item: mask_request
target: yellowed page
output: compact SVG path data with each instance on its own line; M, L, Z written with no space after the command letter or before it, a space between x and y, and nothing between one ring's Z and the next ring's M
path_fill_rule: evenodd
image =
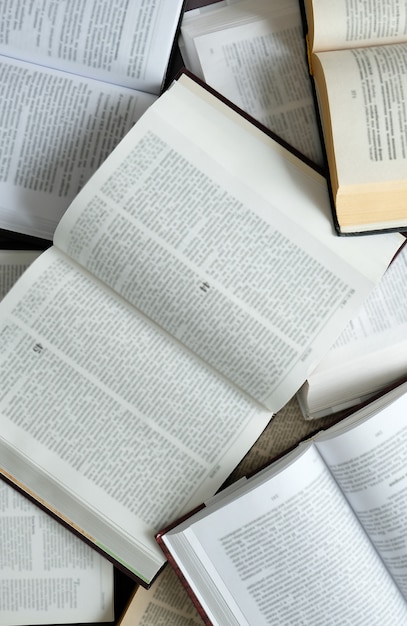
M312 51L332 50L371 45L379 45L406 41L407 33L407 6L403 0L394 0L387 2L380 0L367 0L363 2L356 0L305 0L308 21L312 35L311 37Z
M405 58L407 43L398 45L319 53L317 56L322 68L329 104L329 110L339 187L361 186L364 191L383 185L405 181L407 168L407 139L404 126L407 113L407 76L405 70ZM321 104L322 116L326 117L325 126L329 125L328 114L324 109L325 102Z

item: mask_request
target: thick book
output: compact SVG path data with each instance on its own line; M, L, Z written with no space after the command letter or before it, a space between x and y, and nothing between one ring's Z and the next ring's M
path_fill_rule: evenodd
M14 626L54 624L112 622L114 618L114 590L113 567L108 561L4 481L0 479L0 543L1 547L0 570L0 626Z
M320 167L324 164L312 89L310 82L304 45L302 17L298 0L226 0L184 12L178 44L186 67L282 138Z
M300 388L316 359L320 358L376 284L404 239L399 233L357 239L337 237L332 228L326 180L215 93L184 73L144 114L74 200L55 231L54 245L33 262L0 304L0 420L0 460L2 473L148 587L166 562L153 536L161 527L216 492L261 433L271 418Z
M195 512L159 533L157 540L189 592L206 623L215 626L250 626L254 624L287 626L298 623L340 625L345 623L375 626L407 623L407 550L405 538L407 521L406 478L407 450L407 384L340 423L299 446L255 475L218 494Z
M386 2L350 2L346 0L304 0L310 70L314 81L324 140L332 192L332 200L335 223L339 233L344 235L387 230L407 230L407 132L406 128L407 76L405 65L407 50L406 22L407 18L407 5L397 0Z
M352 409L370 399L398 381L407 377L407 247L403 246L380 281L339 336L324 358L319 362L297 394L298 399L305 418L312 419Z
M50 240L63 213L79 190L146 109L161 92L174 46L185 0L164 0L160 2L147 2L143 0L85 0L81 2L55 2L51 0L32 0L24 3L0 3L0 117L1 121L0 176L0 228Z

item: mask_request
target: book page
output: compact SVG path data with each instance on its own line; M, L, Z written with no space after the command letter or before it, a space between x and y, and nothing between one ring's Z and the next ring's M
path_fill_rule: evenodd
M348 324L331 349L337 354L341 348L373 336L377 339L383 335L391 334L392 328L398 334L400 339L407 336L407 332L403 335L401 331L407 323L407 246L404 246L397 255L375 288L367 298L355 318Z
M295 623L326 623L341 626L345 623L362 626L367 623L377 626L387 623L400 623L407 618L407 610L403 599L316 450L311 445L292 463L286 465L266 480L264 476L256 488L242 488L242 496L233 498L223 506L215 506L201 519L186 522L179 541L171 531L164 536L183 571L191 549L194 562L197 556L204 571L202 583L186 569L186 577L193 590L198 591L203 606L215 624L278 624L283 626ZM222 619L214 608L218 602L228 616L227 604L234 619Z
M343 331L328 352L308 378L308 400L313 406L330 407L351 398L357 398L366 393L376 391L407 373L407 248L403 247L375 288Z
M407 600L407 476L406 472L407 460L407 392L401 397L362 423L330 438L328 433L316 444L337 481L403 595Z
M85 0L63 0L56 3L52 0L32 0L28 3L3 3L0 13L0 54L89 77L140 90L158 95L164 79L182 7L182 0L172 0L168 2L152 2L148 0Z
M340 242L332 231L325 180L260 132L260 139L246 130L241 117L229 118L177 82L143 117L73 203L55 235L54 243L221 373L274 412L280 409L303 383L311 363L316 363L343 327L384 270L403 238ZM381 260L378 246L384 245ZM217 138L221 127L223 140Z
M0 301L15 283L20 276L40 253L39 251L17 250L0 250Z
M298 2L271 3L267 2L246 2L242 0L220 10L214 4L213 19L209 22L207 11L194 18L187 11L182 22L181 52L185 56L186 66L225 96L317 164L324 165L311 86L306 59L302 23Z
M305 0L305 4L311 36L312 51L332 50L370 45L379 45L407 41L407 6L403 0L392 0L388 2L381 0L367 0L363 2L356 0L333 0L328 3L323 0Z
M2 137L2 159L0 165L0 227L10 230L51 240L56 226L67 207L79 190L156 97L132 90L53 71L42 67L0 57L0 85L2 96L0 103L0 130Z
M2 468L89 536L93 541L146 580L150 580L165 560L154 539L154 532L214 493L253 444L270 420L271 413L259 407L99 282L53 247L41 255L28 269L1 303L0 340L0 378L2 382L0 443Z
M167 566L148 591L140 588L136 591L123 615L120 626L158 626L162 623L180 626L191 626L196 623L202 625L202 620L189 597L185 589L171 567ZM259 469L278 455L295 445L315 431L315 425L304 420L295 398L283 407L272 419L253 446L228 479L227 484L233 483L240 478ZM332 418L319 421L318 426L323 428L332 423Z
M389 182L401 183L405 178L407 151L407 141L403 121L407 115L407 78L405 72L405 59L406 43L397 45L318 53L317 57L322 69L323 77L326 87L336 160L337 173L339 186L346 185L352 190L352 185L359 185L362 190L374 189L375 185L384 187Z
M113 567L109 562L6 483L0 479L0 542L1 546L0 567L0 626L27 625L107 622L114 619L113 602Z
M167 566L149 590L139 587L132 597L128 607L119 621L117 626L158 626L162 625L181 626L202 626L202 620L197 610L194 606L181 583L171 568Z

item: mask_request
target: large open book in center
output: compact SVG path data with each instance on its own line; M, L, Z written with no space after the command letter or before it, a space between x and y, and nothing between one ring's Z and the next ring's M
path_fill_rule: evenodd
M407 384L317 436L250 478L218 494L195 513L159 534L157 538L182 579L208 625L231 626L314 624L388 626L407 623L407 474Z
M146 112L75 199L56 230L53 246L34 261L0 305L0 456L2 473L87 537L90 541L148 586L166 560L154 539L154 531L215 493L267 425L270 419L293 395L380 278L404 239L399 233L376 237L339 239L332 229L326 180L206 88L184 74Z
M406 66L407 44L407 5L399 0L359 2L347 0L305 0L310 64L315 83L328 161L335 217L339 233L346 234L387 229L407 230L407 77Z

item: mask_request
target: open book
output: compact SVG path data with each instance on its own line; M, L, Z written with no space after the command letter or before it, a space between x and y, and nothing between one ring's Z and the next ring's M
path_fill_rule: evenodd
M2 139L0 153L0 227L6 229L50 240L62 215L77 192L161 91L183 7L183 0L148 2L144 0L85 0L81 2L56 2L52 0L31 0L30 2L2 3L0 9L1 34L0 41L0 123Z
M132 594L119 622L120 626L153 626L164 625L191 626L195 625L202 626L202 620L196 608L189 598L185 588L171 567L166 567L149 590L138 587ZM262 468L273 459L290 449L306 438L316 434L315 422L304 420L297 401L295 397L276 414L253 446L228 479L229 484ZM326 428L337 421L332 417L320 419L318 423L321 428Z
M398 232L378 238L338 238L332 229L326 180L204 86L184 74L147 111L80 192L58 225L52 246L32 264L0 304L0 378L2 382L0 445L1 471L148 586L164 564L164 556L154 540L154 532L215 492L260 435L274 412L280 409L305 381L311 364L325 352L379 279L404 239Z
M302 445L260 472L220 493L186 519L157 535L157 539L184 582L207 623L220 626L249 626L257 624L286 626L299 623L341 625L345 623L378 626L407 623L407 553L406 538L407 516L407 389L406 385Z
M1 547L0 574L1 601L0 626L8 626L79 623L110 622L114 619L113 604L113 567L108 561L5 482L0 479L0 543Z
M241 108L274 132L318 165L323 165L323 159L313 96L307 65L303 37L303 27L298 0L228 0L185 12L182 21L179 45L186 67Z
M304 414L305 418L317 418L353 407L382 391L391 384L407 376L407 247L404 246L392 263L381 280L340 335L327 354L308 377L297 396Z
M345 0L304 0L307 24L310 65L316 88L329 169L335 220L339 232L344 234L391 229L407 230L407 75L406 71L407 37L406 27L407 5L399 0L360 2Z

